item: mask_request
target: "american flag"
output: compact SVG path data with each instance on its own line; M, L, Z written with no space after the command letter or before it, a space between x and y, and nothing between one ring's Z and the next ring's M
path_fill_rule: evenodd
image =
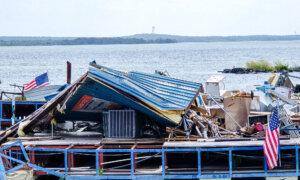
M270 120L268 125L268 129L266 131L265 139L263 147L264 151L264 153L267 163L269 169L272 169L277 166L278 157L279 143L280 136L279 133L279 120L278 109L277 107L273 109Z
M38 76L34 79L28 83L24 84L24 91L28 91L36 88L44 86L49 85L49 82L48 75L49 74L46 73L42 74Z

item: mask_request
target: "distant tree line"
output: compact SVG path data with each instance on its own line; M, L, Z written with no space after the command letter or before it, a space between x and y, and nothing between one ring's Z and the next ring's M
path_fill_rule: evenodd
M156 38L171 39L175 40L178 42L229 42L250 41L285 41L300 40L300 35L255 35L235 36L186 36L178 35L158 34L134 34L136 35L126 36L129 38L141 38L149 40L150 39L158 39Z
M152 40L146 40L142 38L129 38L113 37L111 38L76 38L72 39L54 40L10 40L8 41L4 40L0 40L0 46L40 46L61 45L93 45L124 44L151 44L160 43L158 44L165 43L176 43L177 41L173 39L165 38L167 39L160 38Z
M93 37L89 38L85 37L76 38L64 37L0 37L0 46L35 46L64 45L94 45L117 44L143 44L166 43L189 42L228 42L251 41L285 41L300 40L300 35L260 35L238 36L183 36L163 34L137 34L135 35L119 37L105 37L101 38Z
M230 42L249 41L287 41L300 40L300 35L250 35L246 36L214 36L198 37L186 36L188 37L180 36L182 37L173 38L179 42L183 41L184 42L188 42L186 41L193 42Z

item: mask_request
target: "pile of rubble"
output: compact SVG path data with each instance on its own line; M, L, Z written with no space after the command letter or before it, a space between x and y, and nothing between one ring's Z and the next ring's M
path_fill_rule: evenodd
M291 80L287 74L273 74L271 78L261 86L257 86L249 89L249 92L239 91L229 91L219 88L223 80L223 76L212 76L206 83L206 90L199 93L199 97L202 103L199 107L192 106L187 109L183 116L179 126L172 130L169 136L169 140L173 139L178 135L184 135L187 140L188 140L192 137L208 139L229 138L243 138L247 137L254 138L263 138L265 135L265 130L273 108L278 108L281 125L281 135L285 135L291 137L300 137L298 129L300 120L300 111L299 100L291 97L297 96L297 91L295 91L300 83L299 81ZM176 129L182 129L183 131L179 131Z
M221 139L250 137L251 138L262 138L272 109L276 107L280 108L281 134L299 138L299 132L296 130L300 121L299 105L292 92L297 87L287 75L274 75L269 81L262 85L251 89L247 92L236 90L229 90L222 89L223 76L213 76L206 81L205 85L198 83L176 79L162 74L148 74L137 72L123 72L104 67L92 62L89 71L75 82L61 91L58 95L32 114L10 128L1 135L1 143L11 137L20 138L25 136L38 137L44 135L54 137L77 136L81 137L85 135L102 138L155 138L172 140L181 139L187 140L196 139Z

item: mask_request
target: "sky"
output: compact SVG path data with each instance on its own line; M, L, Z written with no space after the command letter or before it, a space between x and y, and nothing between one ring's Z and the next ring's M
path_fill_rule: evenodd
M204 36L216 35L220 36L235 35L256 35L260 34L275 35L300 34L300 0L0 0L0 36L36 36L79 37L107 37L129 35L143 33L151 33L153 25L155 28L155 33L164 34Z

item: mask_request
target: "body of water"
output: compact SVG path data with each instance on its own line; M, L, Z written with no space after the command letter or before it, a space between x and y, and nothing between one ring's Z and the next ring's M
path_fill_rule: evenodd
M66 80L66 61L70 61L73 67L72 72L72 79L73 81L88 70L88 63L94 60L99 64L122 71L138 71L152 73L156 70L166 70L173 77L198 82L205 82L208 77L226 68L245 66L246 62L250 60L266 60L272 63L279 61L287 63L292 66L300 65L300 41L270 41L266 42L223 42L201 43L152 44L136 45L97 45L63 46L22 46L0 47L0 80L3 82L0 85L0 90L12 90L9 84L17 84L21 85L28 82L38 75L44 72L48 72L51 84L63 84ZM262 74L250 74L246 75L224 74L225 78L225 85L227 89L233 89L244 88L249 85L262 83L271 75L267 73Z

